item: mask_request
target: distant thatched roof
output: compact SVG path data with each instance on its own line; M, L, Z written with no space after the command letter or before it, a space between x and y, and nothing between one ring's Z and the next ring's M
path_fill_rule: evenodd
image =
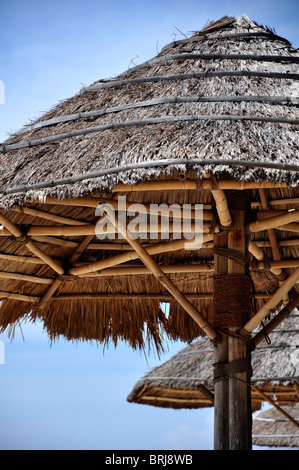
M207 338L202 338L183 350L161 365L153 369L138 381L127 398L129 402L176 409L185 408L200 408L213 406L213 394L214 388L213 377L214 349L210 342ZM273 399L280 405L286 405L292 403L298 403L299 371L299 354L298 343L299 321L299 312L293 312L271 335L271 345L264 341L252 352L252 384ZM252 409L256 410L260 408L262 397L253 390L252 395Z
M253 432L252 441L254 445L272 447L299 447L299 430L289 419L284 417L279 411L274 408L270 408L258 414L253 421ZM299 402L290 406L284 406L283 409L294 419L299 422Z
M267 27L260 26L245 16L238 18L226 17L211 23L187 39L169 44L156 57L113 78L100 80L86 87L10 137L0 147L0 217L4 227L0 233L0 328L4 330L25 318L42 320L51 338L63 337L71 340L126 341L135 348L143 348L147 341L161 349L164 337L190 341L204 334L203 330L144 267L123 239L101 241L95 235L95 225L98 220L95 210L99 202L125 194L129 203L204 204L207 240L202 249L192 250L156 246L165 239L160 231L157 240L144 239L141 243L151 245L153 259L207 320L212 312L213 282L213 233L221 229L211 190L219 187L229 192L228 196L234 198L233 190L243 190L251 202L250 221L265 216L258 189L262 184L271 210L286 211L299 208L299 169L297 131L298 122L298 51ZM278 227L277 245L282 259L274 258L266 230L249 234L265 257L260 267L251 253L249 261L257 309L263 305L266 298L277 290L283 278L277 276L277 268L286 277L298 266L298 224ZM169 317L164 314L160 302L170 303ZM290 297L297 292L298 284L291 289ZM83 264L86 274L77 274ZM145 186L133 186L144 181Z

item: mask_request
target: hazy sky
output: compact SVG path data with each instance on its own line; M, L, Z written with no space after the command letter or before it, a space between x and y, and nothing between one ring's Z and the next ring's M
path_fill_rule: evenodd
M226 14L238 16L244 13L259 23L274 27L278 34L290 40L296 48L299 44L298 21L299 13L298 0L203 1L199 0L104 1L100 0L50 0L43 2L32 0L0 0L0 80L5 85L5 104L0 104L0 142L12 131L17 130L61 101L77 93L81 87L101 78L112 77L156 55L163 46L176 38L181 39L176 27L186 35L201 28L209 20L215 20ZM148 359L122 344L116 349L110 347L103 356L102 348L92 344L75 344L62 342L51 346L40 325L23 326L24 342L18 329L15 340L11 343L6 334L0 336L5 348L5 364L0 366L0 449L213 449L213 410L189 411L166 410L142 405L127 404L126 398L137 380L148 371L183 348L183 344L172 344L160 360L152 354Z

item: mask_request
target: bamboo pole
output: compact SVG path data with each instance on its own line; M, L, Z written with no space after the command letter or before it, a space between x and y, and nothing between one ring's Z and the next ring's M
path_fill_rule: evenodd
M190 315L207 335L209 336L212 341L216 341L218 337L216 332L208 322L179 290L165 274L144 248L139 243L136 239L133 239L132 235L128 232L127 227L120 223L116 217L114 218L114 214L108 209L106 213L111 223L115 224L115 227L120 234L124 237L136 252L141 260L157 279L173 296L178 302Z
M25 244L28 249L39 258L46 262L51 268L59 274L64 274L64 269L48 255L38 248L29 238L27 243L25 239ZM18 226L12 223L4 214L0 213L0 223L4 225L9 232L17 239L22 239L23 235L21 231Z
M70 201L65 199L60 201L52 197L47 197L45 204L84 207L90 207L96 209L102 204L110 204L115 211L125 211L133 213L137 212L141 214L166 216L173 219L179 218L180 219L196 219L196 211L192 206L190 211L184 211L184 206L181 204L175 204L179 211L172 211L172 207L164 207L163 204L152 204L138 203L126 200L99 198L80 197L74 198ZM203 209L202 214L203 220L213 220L213 211L203 205Z
M284 226L284 227L288 224L294 222L299 221L299 210L293 210L295 211L288 212L283 215L272 217L266 219L258 220L249 224L249 230L254 233L259 231L277 228Z
M81 236L103 234L107 235L116 233L115 232L114 228L107 226L105 231L101 232L96 224L87 224L89 225L73 226L41 226L35 225L30 227L27 233L27 235L31 237L35 236ZM148 233L182 233L183 229L178 227L175 222L169 221L169 224L164 224L160 222L152 230L150 224L146 223L142 230L131 231L133 234ZM210 223L203 222L202 227L203 233L208 233L210 230ZM4 228L0 231L0 236L10 236L11 234L9 230ZM193 222L190 223L190 232L196 234L196 224ZM219 231L219 227L216 227L215 232Z
M40 258L26 257L27 256L12 255L4 253L0 253L0 259L3 260L22 263L33 264L42 265L46 264L45 261L41 260Z
M31 302L33 303L38 301L40 298L36 296L32 296L7 292L0 291L0 298L3 299L8 300L8 299L20 301Z
M157 293L137 294L117 292L115 293L107 292L80 293L82 292L75 294L68 293L66 294L60 294L52 298L52 300L62 301L67 300L103 300L107 299L122 300L146 299L153 300L159 300L169 301L173 299L173 297L171 294L163 293ZM184 296L190 300L195 300L199 301L204 300L213 300L213 293L211 292L209 293L183 293ZM266 293L258 293L255 298L268 298L270 294Z
M122 254L117 255L110 257L105 260L98 261L81 266L72 268L69 271L70 274L79 276L107 268L108 267L115 266L122 263L133 260L139 258L135 250L129 252ZM171 241L171 242L160 243L148 246L146 249L149 255L153 255L163 253L185 249L187 250L189 244L192 248L194 244L194 239L189 241L184 239L180 240ZM213 234L203 234L203 242L205 242L213 239Z
M258 388L252 385L251 384L252 389L257 393L266 401L267 401L281 413L291 421L295 426L299 428L299 422L298 422L284 410L275 402L268 396L264 393Z
M255 349L257 345L265 339L265 335L269 335L289 314L299 306L299 293L295 298L291 299L289 303L270 321L267 325L263 327L261 331L254 336L251 340L252 349Z
M80 276L80 278L91 278L100 277L113 276L151 274L151 270L145 266L128 265L124 266L119 266L102 269L101 271L92 274L90 273ZM209 263L202 264L198 263L196 264L180 265L159 265L159 268L165 273L203 273L207 273L214 272L214 263Z
M223 190L220 190L216 189L218 190L211 190L211 192L214 198L219 219L221 226L225 228L228 228L232 223L231 215L228 206L227 200L225 194Z
M89 225L87 224L89 223L78 220L61 216L47 212L24 206L25 207L14 207L12 210L19 213L29 215L54 222L70 225Z
M185 179L187 180L169 180L149 181L132 185L128 185L120 182L112 191L125 192L143 192L154 191L187 190L198 190L198 180ZM218 189L229 190L235 190L256 189L263 188L267 189L272 188L286 188L288 187L287 183L274 181L256 182L251 182L244 181L219 179L217 182ZM208 180L202 180L200 183L200 189L212 189L212 182Z
M0 278L3 279L14 280L18 280L22 281L29 282L46 285L51 284L52 280L53 279L43 278L31 275L27 275L19 273L0 271Z
M299 266L284 282L257 313L244 325L243 330L244 333L250 335L251 333L258 325L277 305L282 299L286 293L288 293L291 288L298 282L299 278Z

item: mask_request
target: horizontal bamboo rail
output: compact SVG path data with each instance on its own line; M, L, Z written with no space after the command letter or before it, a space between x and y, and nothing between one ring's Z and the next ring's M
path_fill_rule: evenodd
M124 266L119 266L108 268L103 269L99 272L86 274L82 274L79 278L92 278L96 277L117 276L137 275L146 274L151 274L151 270L150 270L145 266L129 265ZM198 263L182 265L159 265L160 270L168 274L173 273L177 274L182 273L205 273L214 272L214 265L211 261L211 263Z
M93 224L88 225L62 226L44 226L32 225L27 232L27 236L31 237L32 236L77 236L114 234L115 230L114 227L106 225L106 229L102 232L97 226ZM183 233L183 227L178 223L171 221L164 224L160 222L152 227L151 224L146 222L139 228L141 230L131 231L133 235L137 235L143 233ZM211 224L204 222L202 224L202 229L203 233L209 232ZM11 232L3 227L0 231L0 236L11 236ZM196 234L197 224L191 221L190 226L190 233ZM219 231L219 229L216 225L215 232Z
M0 271L0 279L16 280L34 283L48 285L52 283L52 279L44 278L39 277L31 275L27 275L19 273Z
M139 244L137 240L133 239L130 233L128 233L127 227L120 223L118 219L108 210L107 212L107 216L111 222L115 225L115 227L123 236L136 252L141 260L156 278L167 290L181 306L185 310L210 338L213 341L217 341L218 335L216 332L208 322L201 314L180 291L166 275L143 247Z
M143 300L161 300L168 301L173 300L173 296L171 294L159 293L138 294L118 293L106 293L100 292L98 293L89 293L67 294L60 294L52 298L52 300L60 301L71 300L109 300L113 299L118 300L132 300L136 299ZM213 293L183 293L184 296L190 300L213 300ZM269 293L258 293L255 298L263 299L269 297Z
M213 183L209 180L200 180L200 184L198 180L185 179L187 180L170 180L150 181L138 183L134 185L130 185L119 183L111 192L140 192L157 191L184 190L213 189ZM249 181L227 180L217 180L218 189L229 190L235 190L256 189L263 188L267 189L274 188L286 188L288 187L287 183L270 181L260 182Z
M69 272L70 274L79 276L85 274L98 271L110 267L115 266L122 263L136 259L138 259L138 256L135 250L133 250L126 253L112 256L104 260L102 260L77 267L71 268ZM189 245L192 249L194 246L194 239L190 240L177 240L169 242L155 244L145 247L149 255L154 255L173 251L177 251L183 249L187 250ZM203 234L203 243L208 241L213 240L213 234Z
M273 310L294 285L298 282L299 278L299 267L297 267L295 271L290 275L264 305L244 326L243 329L245 334L250 334L257 327L260 322L264 320L269 313Z
M191 211L184 210L184 205L172 203L169 207L164 204L150 204L138 203L126 200L118 202L118 199L93 198L83 197L74 198L70 201L66 200L58 201L52 197L48 197L44 203L49 204L82 207L91 207L97 209L103 204L107 204L117 211L125 211L133 213L137 212L141 214L165 216L175 219L175 218L186 219L194 219L199 218L195 208L192 207L196 204L191 204ZM203 207L202 214L203 220L213 220L213 211Z
M46 264L45 261L41 260L40 258L26 257L27 256L12 255L4 253L0 253L0 260L10 261L15 262L31 264L44 265Z
M35 303L36 302L39 300L39 297L35 296L19 294L15 293L7 292L0 291L0 298L4 300L13 300L29 302Z

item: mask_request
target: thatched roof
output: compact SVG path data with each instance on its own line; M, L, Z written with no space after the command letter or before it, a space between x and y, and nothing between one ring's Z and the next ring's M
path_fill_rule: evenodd
M206 333L199 326L132 254L130 246L122 239L100 241L95 235L96 207L101 200L125 194L128 202L179 204L204 204L207 228L210 237L200 250L153 248L151 254L162 270L167 268L169 277L206 320L211 316L213 287L213 233L221 228L211 190L220 187L233 198L232 189L243 189L251 201L250 220L256 220L262 207L258 187L262 184L271 209L298 209L298 145L296 132L298 124L298 51L271 30L243 16L238 19L227 17L211 23L188 39L171 43L154 58L112 79L102 79L86 87L10 137L0 147L0 192L1 222L5 226L0 234L0 299L0 325L3 330L26 318L41 318L51 338L64 337L70 340L127 341L134 347L143 347L147 340L160 349L164 336L190 341ZM258 309L279 286L282 279L277 277L277 269L287 276L298 266L297 224L278 229L277 244L283 264L277 268L281 259L273 257L266 230L249 235L263 251L264 260L259 267L250 253L251 274ZM160 307L162 301L170 302L170 312L167 318ZM141 243L153 245L164 238L160 232L157 240L144 239ZM78 265L86 265L89 276L78 274ZM290 291L291 297L297 290L296 284Z
M131 403L145 404L153 406L178 409L183 408L195 408L212 407L214 394L213 365L215 361L214 347L207 338L201 338L175 355L169 360L149 372L136 383L127 399ZM252 376L251 383L279 405L285 405L298 403L299 371L298 343L299 321L299 312L295 311L276 329L271 333L269 345L266 341L261 342L252 353ZM259 410L263 399L256 391L252 389L252 411Z
M270 408L258 414L253 421L253 433L252 440L254 445L272 447L299 447L299 432L298 427L287 418L282 415L279 411L274 408ZM284 406L283 409L294 419L299 422L299 403L289 406Z

